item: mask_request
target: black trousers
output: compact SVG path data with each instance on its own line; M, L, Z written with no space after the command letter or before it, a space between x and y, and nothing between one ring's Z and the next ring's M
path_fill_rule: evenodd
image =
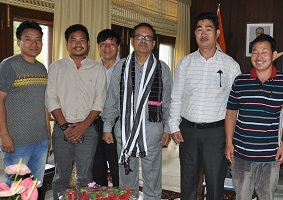
M107 162L108 161L113 184L114 188L119 186L119 170L118 161L117 146L117 142L114 135L112 130L113 137L115 142L111 144L107 144L102 138L103 134L103 122L100 118L95 121L96 127L97 125L99 135L98 140L98 142L93 164L93 181L102 186L108 186L107 173L108 169Z
M186 120L182 119L180 126L180 128L184 141L179 147L180 162L181 168L181 200L195 200L197 195L197 188L199 181L200 171L202 167L205 175L205 179L207 191L207 200L223 200L224 184L224 180L226 175L227 169L228 164L224 154L225 148L225 139L224 126L210 128L200 129L190 126Z

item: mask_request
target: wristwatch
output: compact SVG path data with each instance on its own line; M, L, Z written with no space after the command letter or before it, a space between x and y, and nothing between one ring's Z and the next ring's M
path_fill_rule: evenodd
M69 123L68 122L63 124L60 126L60 128L63 132L64 131L68 128Z

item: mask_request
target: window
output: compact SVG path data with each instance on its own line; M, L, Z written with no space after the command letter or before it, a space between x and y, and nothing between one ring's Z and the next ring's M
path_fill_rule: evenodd
M49 39L53 39L49 36L50 29L49 31L49 26L41 24L39 25L41 26L43 33L43 45L41 53L38 55L36 59L40 62L43 63L47 70L52 58L49 57L50 54L49 51L50 48L48 47L49 41ZM14 55L16 54L20 54L20 49L17 44L16 31L16 30L22 21L15 20L13 23L13 27L14 45Z
M0 46L0 63L4 59L20 52L16 42L16 37L15 35L16 29L22 21L26 20L38 22L42 27L44 32L43 45L42 53L36 58L46 66L46 67L50 65L52 60L52 54L53 32L53 13L46 12L42 11L28 9L9 5L1 4L0 2L0 14L2 21L2 25L3 29L0 30L1 36L6 39L2 41L3 45Z
M159 47L159 59L166 63L169 67L172 70L174 66L173 67L174 63L174 46L167 44L160 44Z

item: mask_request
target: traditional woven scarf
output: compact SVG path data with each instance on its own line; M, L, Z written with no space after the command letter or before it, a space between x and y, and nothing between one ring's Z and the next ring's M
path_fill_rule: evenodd
M135 52L129 55L123 64L121 73L120 94L121 119L122 135L122 149L119 161L124 167L126 176L132 171L130 168L130 161L131 157L145 157L147 153L147 148L145 130L145 126L146 106L148 106L149 122L161 122L162 118L162 89L163 91L161 62L155 58L153 54L150 55L144 64L138 93L135 93Z

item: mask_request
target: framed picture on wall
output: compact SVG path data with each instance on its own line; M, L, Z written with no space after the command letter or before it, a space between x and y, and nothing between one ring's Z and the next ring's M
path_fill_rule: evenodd
M246 36L246 57L250 57L251 55L251 42L259 35L265 33L263 34L267 34L273 37L273 23L247 23Z

